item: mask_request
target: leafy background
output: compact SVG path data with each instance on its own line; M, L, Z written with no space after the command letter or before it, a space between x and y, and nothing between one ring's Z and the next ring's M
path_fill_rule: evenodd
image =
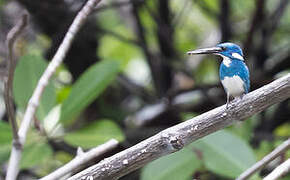
M225 103L225 96L218 77L218 70L220 59L212 56L203 56L187 57L186 51L200 47L213 46L219 42L230 41L242 46L250 70L252 91L290 71L289 33L290 29L290 10L288 1L260 0L238 0L234 1L218 0L133 0L120 3L113 1L106 1L97 9L78 35L62 66L58 68L43 95L31 130L29 131L21 162L20 177L38 178L45 175L68 162L75 156L78 146L87 150L114 138L121 142L118 147L92 162L95 163L125 149L166 128L191 118ZM288 138L290 134L290 110L289 99L242 122L201 139L178 152L161 158L126 176L121 179L161 180L174 179L185 180L194 179L233 179ZM0 4L1 19L0 34L0 69L4 71L6 55L4 41L6 34L19 17L25 7L31 15L29 26L16 45L16 54L19 58L15 73L13 92L18 124L20 123L29 98L48 62L55 52L73 18L82 4L82 0L68 1L60 0L56 2L49 0L45 2L34 0L17 0L13 2L2 0ZM2 95L0 101L0 166L0 179L4 176L12 142L11 129L8 123ZM290 156L288 151L274 162L252 177L259 180ZM1 94L3 94L3 80L1 82Z

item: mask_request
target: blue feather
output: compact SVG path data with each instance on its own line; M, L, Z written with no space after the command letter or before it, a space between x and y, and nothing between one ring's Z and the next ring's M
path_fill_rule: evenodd
M222 80L226 77L232 77L236 75L240 77L243 80L244 84L244 89L245 93L248 93L250 89L249 71L245 63L242 61L234 59L232 59L231 62L228 67L222 63L221 62L219 74L220 74L220 79Z

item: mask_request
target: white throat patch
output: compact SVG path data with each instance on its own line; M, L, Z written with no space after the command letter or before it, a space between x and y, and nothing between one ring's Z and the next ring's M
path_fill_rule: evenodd
M243 61L244 61L244 59L240 54L236 53L232 53L232 56Z
M223 59L222 63L227 67L229 67L231 63L231 59L225 56L221 55Z

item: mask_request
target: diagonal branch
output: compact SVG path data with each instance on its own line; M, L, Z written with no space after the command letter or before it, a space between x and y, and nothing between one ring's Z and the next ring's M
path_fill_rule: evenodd
M290 158L288 159L276 168L268 175L262 180L276 180L281 178L290 172Z
M189 120L167 129L147 139L132 147L114 155L87 169L73 176L68 180L91 179L117 179L129 173L162 156L172 153L181 149L186 145L192 142L216 131L224 128L232 124L237 121L242 120L262 111L274 104L282 101L290 97L290 72L287 75L244 96L242 100L233 101L228 109L224 105L207 112Z
M29 101L20 127L18 132L20 147L14 146L12 148L6 178L6 180L12 180L16 179L19 169L19 164L21 157L22 152L22 148L24 144L26 139L26 135L29 129L30 125L40 101L41 96L49 80L55 71L57 67L61 64L71 45L76 35L84 23L88 16L93 10L95 7L101 0L88 0L87 2L81 10L77 15L65 36L61 44L56 53L43 74L40 79L34 91L32 96Z
M13 97L12 92L13 86L14 72L16 65L16 61L14 55L14 44L16 40L20 34L24 29L26 27L28 18L28 14L26 13L22 15L22 17L17 23L9 32L7 36L6 43L6 45L8 49L8 56L7 65L8 75L7 79L4 84L5 86L5 90L4 94L6 109L8 116L9 121L12 127L12 131L13 135L14 143L18 144L19 138L17 133L18 129L17 124L15 117L15 113L13 105Z
M94 8L94 12L97 13L98 13L105 10L112 8L119 8L123 6L129 6L133 3L129 0L127 1L113 2L109 4L104 5L97 7Z
M256 172L262 168L267 164L276 158L284 152L290 148L290 138L289 138L279 146L270 153L267 155L262 159L256 163L251 167L241 174L236 180L243 180L247 179Z
M113 149L117 147L118 145L118 141L114 139L111 139L105 143L96 147L92 149L87 152L80 154L82 155L77 155L75 158L65 165L48 175L40 179L41 180L52 180L59 179L63 176L71 172L82 165L86 164L87 163L91 160Z

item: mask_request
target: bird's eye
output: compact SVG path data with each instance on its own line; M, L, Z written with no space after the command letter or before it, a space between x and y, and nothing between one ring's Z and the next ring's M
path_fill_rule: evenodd
M226 49L226 47L221 47L221 48L224 52Z

